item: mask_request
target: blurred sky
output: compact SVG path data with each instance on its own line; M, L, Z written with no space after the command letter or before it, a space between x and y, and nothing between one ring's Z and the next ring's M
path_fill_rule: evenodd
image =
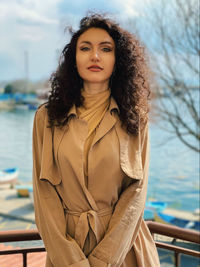
M64 31L65 25L71 25L76 29L81 18L86 15L88 10L95 11L107 12L121 24L130 19L142 16L141 9L145 2L150 2L155 3L155 0L102 0L95 1L91 0L10 0L0 0L0 81L5 81L17 79L22 79L26 77L25 66L25 51L28 51L28 76L30 80L35 81L46 78L54 71L57 65L59 53L63 47L69 40L69 35Z

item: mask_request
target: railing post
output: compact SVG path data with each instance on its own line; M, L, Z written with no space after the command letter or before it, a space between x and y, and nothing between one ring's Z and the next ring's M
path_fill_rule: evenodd
M23 267L27 267L27 253L23 253Z
M181 260L180 257L180 253L179 252L175 252L175 265L176 267L180 267Z

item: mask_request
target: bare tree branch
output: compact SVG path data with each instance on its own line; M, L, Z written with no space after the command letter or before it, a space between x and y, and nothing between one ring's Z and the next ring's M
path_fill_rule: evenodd
M170 125L170 129L165 129L179 138L181 142L194 151L200 152L198 145L200 140L199 96L199 62L200 50L199 39L200 35L199 26L199 9L197 0L174 0L172 1L161 1L156 5L146 5L146 12L145 12L146 23L144 27L145 33L149 38L141 38L148 49L152 60L152 64L157 81L158 86L155 87L154 95L156 96L156 116L159 116L162 124ZM139 28L136 33L140 33Z

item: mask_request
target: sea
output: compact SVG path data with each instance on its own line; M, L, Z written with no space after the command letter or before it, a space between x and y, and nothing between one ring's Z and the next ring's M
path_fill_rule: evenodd
M172 138L170 134L163 129L160 128L157 122L150 122L150 157L149 178L147 200L154 200L166 202L170 208L189 211L193 212L195 209L199 208L199 154L190 149L180 142L178 138ZM0 111L0 170L7 168L18 167L20 171L19 176L19 181L22 183L29 183L32 179L32 130L35 111L33 110L16 110L18 109L9 111L3 110Z

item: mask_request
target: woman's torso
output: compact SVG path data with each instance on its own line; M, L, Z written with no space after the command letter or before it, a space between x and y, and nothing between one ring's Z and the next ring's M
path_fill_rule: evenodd
M56 187L63 201L63 205L65 209L67 221L67 233L73 238L81 240L76 240L82 248L87 256L103 236L106 230L114 207L119 197L121 191L129 179L122 170L120 166L120 146L118 137L115 128L118 118L116 110L112 112L111 111L115 104L113 101L96 131L95 135L88 154L88 170L87 185L86 187L84 176L84 146L88 130L88 125L86 121L80 119L74 115L69 121L68 126L60 142L56 158L62 180L61 184ZM77 231L77 225L86 224L83 227L87 228L85 235L87 234L86 239L83 233ZM97 211L96 214L90 213L90 211ZM96 232L93 228L99 228Z

